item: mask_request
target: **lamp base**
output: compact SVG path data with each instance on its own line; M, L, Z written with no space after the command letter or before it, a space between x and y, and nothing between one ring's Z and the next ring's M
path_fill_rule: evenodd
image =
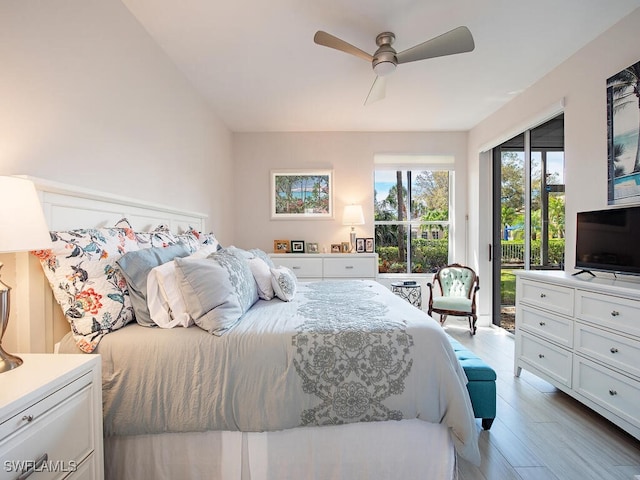
M22 359L9 353L5 352L0 344L0 374L16 368L23 364L23 360Z
M350 251L348 252L352 253L355 251L356 247L356 233L354 227L352 227L350 234Z

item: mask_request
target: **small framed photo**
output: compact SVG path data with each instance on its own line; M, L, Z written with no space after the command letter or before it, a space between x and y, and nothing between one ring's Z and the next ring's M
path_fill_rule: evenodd
M365 241L365 252L368 253L373 253L374 251L374 239L372 238L366 238Z
M365 238L356 238L356 252L359 253L364 253L365 251Z
M305 242L301 240L291 240L290 244L292 253L305 253Z
M319 250L318 243L311 242L307 242L306 246L307 252L308 253L319 253Z
M290 252L290 241L288 240L274 240L274 253L286 253Z
M351 246L350 247L350 242L342 242L341 245L341 252L344 253L349 253Z
M341 244L331 244L331 253L341 253Z

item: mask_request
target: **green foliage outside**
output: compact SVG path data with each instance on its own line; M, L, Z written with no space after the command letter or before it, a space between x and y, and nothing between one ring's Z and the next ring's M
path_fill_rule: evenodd
M551 265L560 265L564 263L565 242L565 238L553 238L548 240L548 263ZM521 241L507 241L503 240L501 244L503 247L503 252L508 250L510 252L507 259L503 253L503 262L512 263L516 260L524 263L524 243ZM541 249L541 242L539 239L531 241L531 265L541 265L540 255ZM514 248L507 248L510 246Z
M440 267L448 264L448 238L436 240L419 238L413 240L411 245L412 255L411 273L423 273L434 272ZM379 273L406 273L407 269L406 258L399 259L399 250L397 246L388 246L386 247L377 247L376 250L379 256Z
M512 270L507 270L503 269L501 272L501 305L515 305L515 299L516 279L515 275Z

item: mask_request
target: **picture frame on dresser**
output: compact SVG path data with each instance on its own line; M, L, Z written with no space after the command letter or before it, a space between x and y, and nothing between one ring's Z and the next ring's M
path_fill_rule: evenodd
M305 253L305 242L302 240L291 240L290 243L291 253Z
M274 240L274 253L289 253L290 251L290 241L288 240Z
M356 253L364 253L365 251L365 239L363 238L356 238Z
M372 238L366 238L365 241L365 252L368 253L373 253L374 251L374 239Z
M306 247L307 254L308 253L319 253L319 248L318 243L314 242L307 242Z
M298 219L332 219L334 215L333 210L333 185L332 181L333 171L328 169L316 170L272 170L271 175L270 201L271 205L271 219L283 219L287 220Z

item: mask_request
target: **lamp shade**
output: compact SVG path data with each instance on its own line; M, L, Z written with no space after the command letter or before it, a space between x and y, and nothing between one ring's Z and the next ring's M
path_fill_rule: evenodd
M344 207L343 220L343 225L361 225L365 224L363 210L361 205L348 205Z
M33 182L24 178L0 176L0 253L17 252L43 249L51 247L51 239L38 196Z

